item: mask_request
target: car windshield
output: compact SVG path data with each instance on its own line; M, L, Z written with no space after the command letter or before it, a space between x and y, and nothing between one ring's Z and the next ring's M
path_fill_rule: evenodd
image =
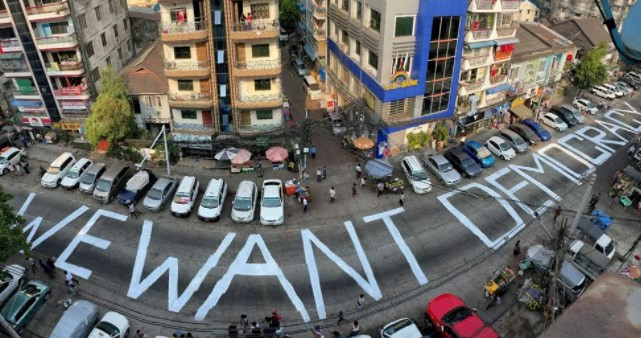
M59 173L60 169L61 168L51 166L51 167L48 168L47 173L55 175Z
M584 102L586 106L590 109L594 108L595 107L591 102L587 101Z
M517 145L520 145L524 143L524 141L519 137L517 138L513 138L513 142Z
M606 255L608 256L615 250L613 242L612 241L606 246L605 251Z
M502 150L500 151L507 151L511 148L506 142L502 142L498 144L500 149Z
M153 188L151 189L150 189L147 195L147 197L153 200L160 200L162 197L162 190L154 188Z
M391 336L405 328L410 326L414 324L409 320L404 320L385 328L383 332L387 336Z
M69 171L66 176L70 178L78 178L79 174L80 176L80 171L77 169L73 169Z
M101 179L97 182L95 189L99 191L105 192L109 191L109 190L111 186L111 182L107 180Z
M470 316L473 312L470 308L463 306L456 308L445 315L442 320L450 326L453 326L460 321Z
M469 157L465 157L462 161L463 166L466 167L474 166L475 162L470 158Z
M95 176L94 174L87 174L83 175L81 182L84 184L91 184L94 182Z
M263 207L271 208L280 207L281 205L281 203L280 198L276 197L265 197L263 200L262 208Z
M219 204L217 196L207 196L203 197L201 205L202 206L206 208L217 208Z
M426 172L421 170L416 171L412 172L412 179L418 181L420 181L427 180L428 176Z
M0 164L5 164L7 163L7 159L4 157L0 157Z
M234 210L241 211L250 211L252 207L252 201L250 197L236 197L234 204Z
M439 171L442 172L448 172L452 170L454 170L453 169L452 165L448 162L446 163L444 163L439 166Z
M106 333L110 337L114 337L119 336L120 332L118 328L112 324L107 322L101 322L96 325L96 329L98 329Z
M177 204L188 204L190 200L189 197L189 192L179 192L175 194L174 202Z

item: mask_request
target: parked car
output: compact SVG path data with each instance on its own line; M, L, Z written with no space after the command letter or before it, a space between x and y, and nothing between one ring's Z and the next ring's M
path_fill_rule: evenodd
M433 325L441 337L449 337L447 338L460 337L498 338L499 334L490 326L486 325L483 321L477 314L475 310L466 306L462 300L453 294L441 294L432 299L426 306L426 316Z
M141 169L128 180L124 188L118 194L117 198L120 203L124 205L128 205L133 202L134 204L141 198L142 198L149 189L157 180L156 176L149 170Z
M24 281L25 269L22 265L14 264L13 265L5 266L0 272L0 305L2 305L19 287Z
M99 316L99 312L96 305L86 300L76 300L67 308L49 336L49 338L83 338L87 337L92 329L92 327L97 321Z
M177 189L170 207L170 213L177 217L188 217L191 213L197 197L199 189L199 182L197 178L193 176L184 176L182 179Z
M602 84L601 86L606 89L610 91L611 93L615 94L616 97L622 97L626 94L624 92L615 86L611 84Z
M385 325L381 330L380 333L381 338L419 338L423 337L420 331L414 322L408 318L402 318Z
M124 164L120 163L112 166L99 178L93 192L93 198L102 203L107 204L111 202L126 183L130 173L130 166L129 162Z
M404 173L414 192L418 194L423 194L427 193L432 190L432 185L428 175L420 163L417 157L413 155L402 158L401 167Z
M503 160L507 161L512 159L516 157L516 152L505 140L498 136L493 136L485 142L485 146L489 151Z
M204 194L198 210L198 219L205 221L219 221L227 194L227 184L221 179L212 178L209 182Z
M637 80L637 79L630 76L627 74L620 78L620 81L624 82L630 86L631 88L635 90L639 88L640 85L641 87L641 80Z
M521 137L525 141L530 145L536 145L538 142L538 136L528 127L524 125L520 124L514 124L508 127L508 129L512 131Z
M25 284L4 304L0 313L13 329L20 334L24 333L24 328L36 314L46 300L50 298L50 286L39 280L31 280Z
M93 163L83 174L80 178L79 186L79 190L83 193L88 194L92 194L95 187L97 181L102 175L106 170L106 165L103 163Z
M612 100L616 98L616 95L605 88L600 86L595 86L591 89L591 93L599 97L607 99Z
M467 154L458 148L450 148L444 153L444 157L462 174L469 178L477 177L481 174L482 170L480 166Z
M291 109L288 103L284 103L282 111L283 115L283 121L285 126L288 127L292 127L296 125L295 119Z
M299 58L295 58L293 59L292 60L292 65L294 68L297 74L302 77L309 75L309 74L305 66L303 61Z
M19 163L21 159L25 153L23 149L18 148L14 147L10 147L10 148L0 154L0 175L6 175L10 171L14 171L14 166Z
M499 136L505 140L517 153L522 153L528 150L528 145L525 140L512 130L508 129L504 129L500 131Z
M72 189L76 188L79 184L81 177L88 168L92 165L93 161L86 158L82 158L76 162L67 173L63 179L62 178L61 186L66 189Z
M641 74L638 73L634 71L628 71L624 76L626 75L633 78L638 80L641 81Z
M559 106L562 111L567 111L571 113L579 124L583 124L587 121L584 115L581 111L581 110L569 104L561 104L563 105Z
M260 205L261 206L260 215L260 222L264 225L281 225L284 221L284 210L283 189L281 180L277 179L267 179L263 181L262 188L262 197Z
M482 168L488 168L494 166L495 160L491 153L480 143L476 141L472 140L464 143L462 147L462 151L466 153L476 162L480 164Z
M556 131L561 132L567 130L568 126L560 117L553 113L548 112L546 113L541 114L540 121L544 124L556 130Z
M107 337L112 338L123 338L128 337L129 333L129 322L127 318L120 314L112 311L105 314L100 321L94 328L91 332L88 338L103 338Z
M556 115L570 128L574 127L575 125L579 124L579 122L572 110L575 108L569 109L562 106L553 106L550 110L550 112L555 114Z
M174 194L178 186L178 179L174 177L168 176L163 176L158 179L149 190L145 196L143 200L143 207L150 211L157 212L161 211L163 207L166 203Z
M431 155L426 154L423 158L423 162L426 166L444 185L448 186L452 186L457 184L461 181L461 176L458 171L456 171L452 165L444 156L439 154L435 154Z
M585 111L592 115L594 115L598 112L598 108L587 99L576 97L575 97L572 103L573 106L583 111Z
M280 28L280 32L279 39L280 42L288 42L289 40L289 34L284 28Z
M332 131L335 135L339 135L343 133L347 130L347 128L343 122L341 114L337 112L329 112L327 115L327 120L329 123L332 129Z
M547 141L551 139L551 134L543 127L538 123L528 118L529 119L524 119L520 122L527 127L542 141Z
M48 188L55 188L59 185L66 174L76 162L74 157L70 152L66 152L57 157L49 167L46 172L41 179L41 186Z
M611 84L614 86L618 89L624 93L624 95L627 95L633 92L634 90L633 88L626 83L622 81L616 81Z
M256 184L254 182L245 180L240 182L235 198L234 198L231 216L233 221L243 223L251 222L254 218L254 216L258 192Z

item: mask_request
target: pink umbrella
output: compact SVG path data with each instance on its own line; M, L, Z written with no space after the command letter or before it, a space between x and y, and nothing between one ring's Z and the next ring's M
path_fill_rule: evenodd
M278 146L270 148L266 152L266 158L272 162L282 162L288 158L288 152L285 148Z
M232 164L243 164L247 162L251 159L251 153L247 150L243 149L239 149L236 155L231 161Z

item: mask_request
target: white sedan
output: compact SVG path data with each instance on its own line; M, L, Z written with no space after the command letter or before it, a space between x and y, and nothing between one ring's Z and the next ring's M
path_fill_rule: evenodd
M503 160L509 160L513 159L516 155L515 151L503 138L496 136L492 136L485 144L489 151Z
M585 111L592 115L594 115L598 112L598 108L588 100L587 99L575 97L572 103L573 106L583 111Z
M2 270L0 272L0 304L4 303L19 287L22 281L25 272L25 268L19 265L16 264L7 266Z
M262 188L262 194L260 216L260 222L264 225L281 225L284 221L284 207L282 181L278 179L268 179L263 181Z
M599 97L607 99L612 100L616 98L616 95L605 88L604 88L600 86L596 86L591 89L591 93Z
M550 112L542 114L541 118L541 122L546 125L560 132L565 131L568 127L566 123L554 113L548 113Z
M91 332L88 338L103 338L107 337L114 338L126 338L129 334L129 327L130 327L128 319L122 315L115 312L111 311L106 313L100 321L94 328Z

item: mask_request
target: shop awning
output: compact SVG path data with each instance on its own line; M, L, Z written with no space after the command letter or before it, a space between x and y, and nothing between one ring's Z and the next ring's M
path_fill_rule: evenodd
M475 42L469 43L464 46L468 48L466 49L475 49L487 47L492 46L495 44L495 41L489 40L490 41Z
M13 99L11 103L15 106L20 107L34 108L38 108L42 106L42 101L41 103L40 99L32 101L20 100Z
M12 53L0 53L0 59L18 59L21 57L22 53L20 52L14 52Z
M318 58L318 54L311 44L307 43L304 47L304 50L309 57L312 62L314 61Z
M533 112L529 108L524 105L519 105L519 106L512 108L508 110L517 116L522 119L528 118L532 118L534 116Z
M494 94L510 89L511 87L508 83L504 83L488 89L487 88L486 93L489 95Z
M519 43L519 42L518 38L513 37L515 38L510 38L498 40L494 40L494 44L498 45L498 46L510 44L515 44Z
M625 175L634 180L638 182L641 182L641 172L640 172L632 167L631 166L627 166L623 171Z

